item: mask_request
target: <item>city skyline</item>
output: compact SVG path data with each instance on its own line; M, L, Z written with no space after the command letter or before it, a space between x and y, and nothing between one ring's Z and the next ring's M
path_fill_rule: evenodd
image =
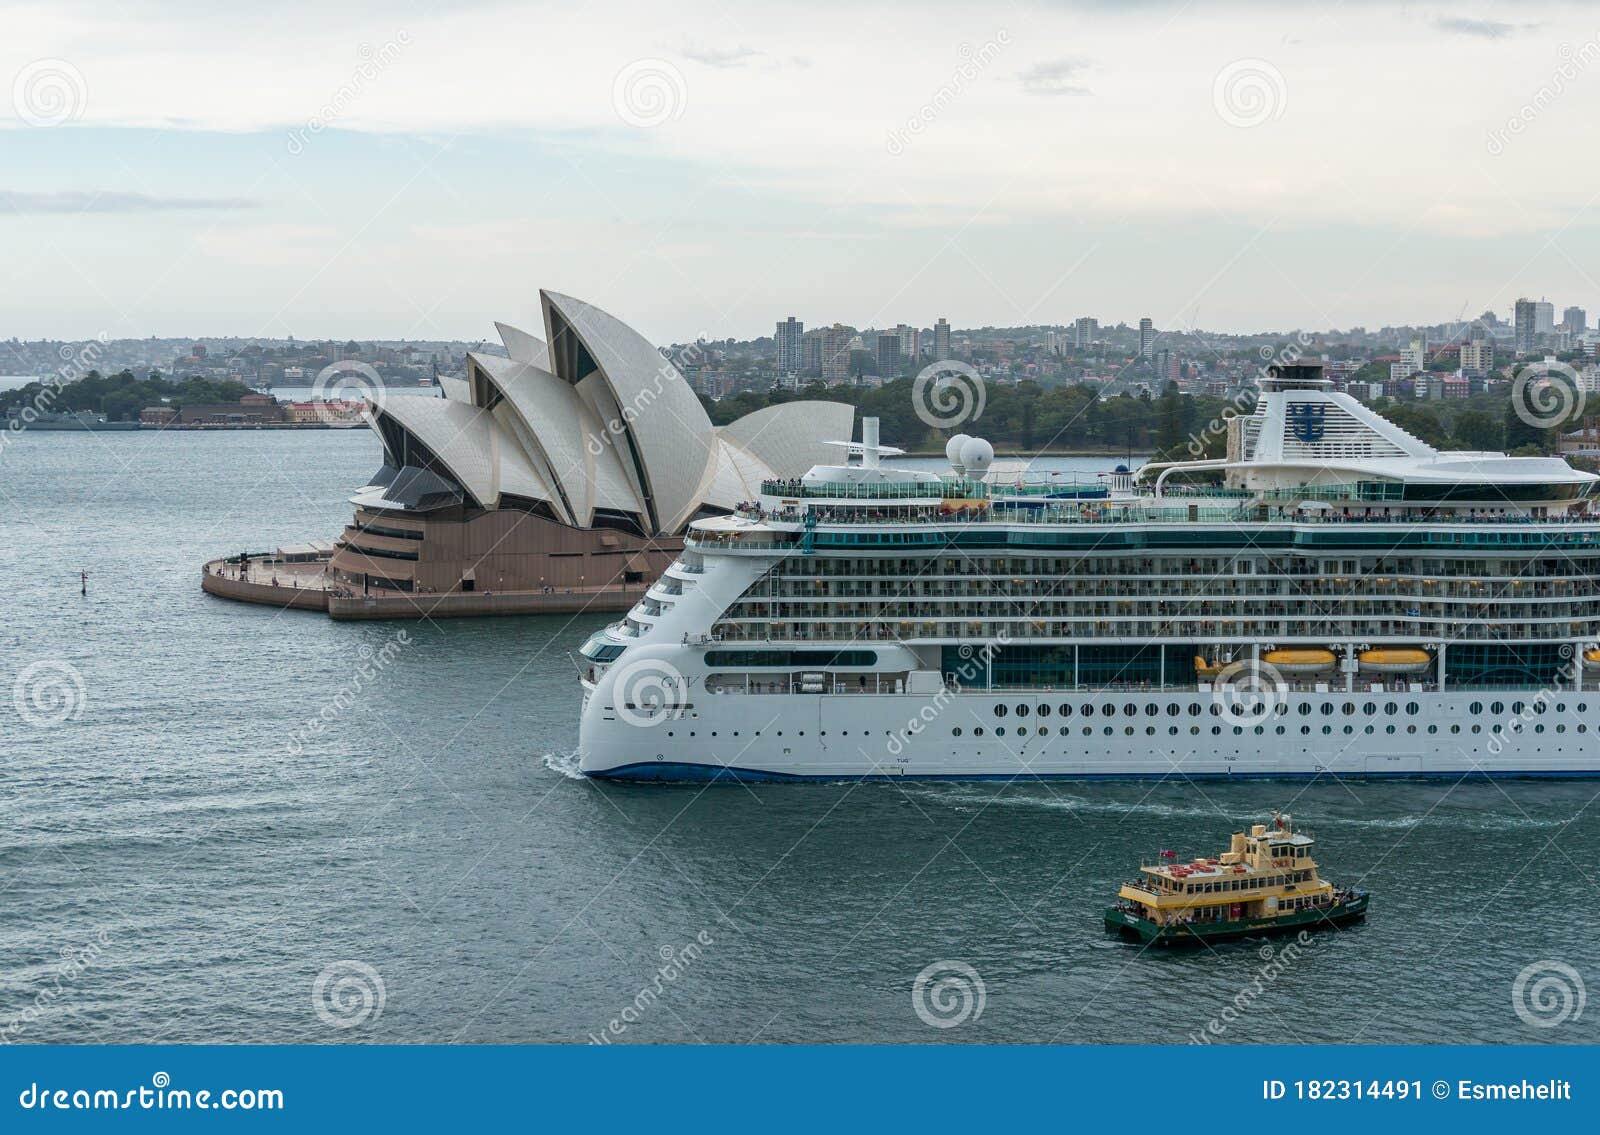
M475 340L491 334L480 312L535 310L534 277L631 312L655 341L689 341L706 331L753 338L787 314L815 327L849 310L860 327L963 311L973 327L1060 323L1091 310L1227 332L1451 321L1531 295L1600 310L1592 200L1584 172L1585 87L1600 83L1600 40L1579 6L1420 12L1357 4L1327 13L1238 3L1199 18L1176 4L1020 6L995 13L937 4L916 21L885 5L823 11L813 27L768 11L594 12L474 5L449 13L395 14L319 5L309 41L293 17L264 27L247 15L211 11L199 27L178 7L127 17L112 7L8 8L0 123L10 162L0 185L0 218L17 272L0 286L10 336L281 335ZM1396 132L1391 109L1402 102L1427 129ZM526 67L527 44L564 44Z

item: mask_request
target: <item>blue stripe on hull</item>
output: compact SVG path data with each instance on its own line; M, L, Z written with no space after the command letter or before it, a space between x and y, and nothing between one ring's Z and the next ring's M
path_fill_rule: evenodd
M1309 780L1324 776L1361 780L1504 779L1562 778L1577 779L1600 779L1600 769L1589 771L1556 770L1401 772L1329 772L1303 773L1281 772L1187 772L1175 769L1148 773L1036 773L1032 772L983 774L839 774L809 775L748 768L675 762L640 762L605 770L584 772L591 778L640 783L768 782L773 783L830 783L864 781L977 781L1094 780L1131 781L1179 778L1193 780Z

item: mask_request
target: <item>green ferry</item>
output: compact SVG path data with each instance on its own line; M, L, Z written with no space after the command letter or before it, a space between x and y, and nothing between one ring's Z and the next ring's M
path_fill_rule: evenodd
M1123 884L1116 904L1105 911L1106 928L1128 939L1155 946L1197 945L1241 938L1345 927L1365 919L1370 897L1367 891L1338 887L1320 878L1312 853L1314 836L1294 828L1290 815L1276 813L1271 824L1255 824L1249 832L1234 832L1229 850L1215 858L1200 857L1181 864L1172 851L1161 851L1162 864L1140 866L1141 879Z

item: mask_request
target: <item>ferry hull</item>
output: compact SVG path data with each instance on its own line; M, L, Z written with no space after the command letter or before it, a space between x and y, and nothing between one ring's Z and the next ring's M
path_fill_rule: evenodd
M1328 909L1297 911L1277 916L1198 924L1192 923L1161 927L1147 919L1113 908L1105 911L1106 928L1128 939L1160 947L1188 947L1249 937L1276 936L1294 932L1344 928L1365 919L1370 896L1363 892L1351 900Z

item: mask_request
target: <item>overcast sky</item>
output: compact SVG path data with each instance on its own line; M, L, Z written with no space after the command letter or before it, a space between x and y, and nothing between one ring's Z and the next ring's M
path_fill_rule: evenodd
M774 321L980 325L1155 318L1158 326L1253 330L1443 321L1533 295L1599 312L1600 13L1575 5L1180 4L758 3L378 4L68 3L0 4L0 243L0 338L228 334L479 339L499 319L536 325L539 286L588 298L658 340L770 334Z

